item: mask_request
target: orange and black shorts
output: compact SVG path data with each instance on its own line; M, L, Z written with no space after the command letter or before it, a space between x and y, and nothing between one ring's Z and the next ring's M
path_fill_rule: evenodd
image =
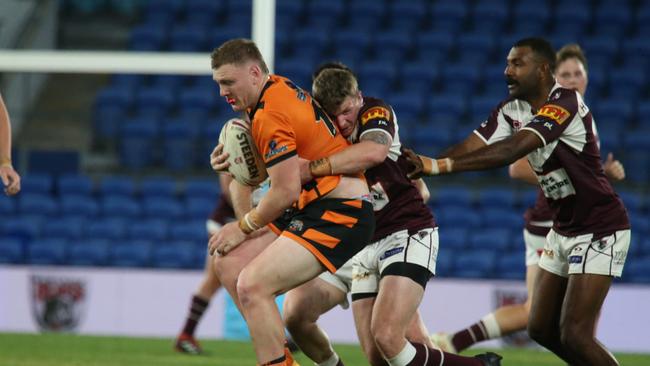
M374 212L371 203L365 200L357 199L320 199L310 203L301 210L290 210L268 225L276 234L290 238L308 249L330 272L334 272L369 243L374 232L375 226Z

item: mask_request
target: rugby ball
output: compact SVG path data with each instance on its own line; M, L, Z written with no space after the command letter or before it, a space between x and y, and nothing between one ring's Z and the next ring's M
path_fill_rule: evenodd
M256 147L250 132L250 125L247 121L237 118L232 118L226 122L221 131L219 137L219 143L223 144L223 152L230 154L228 160L229 164L228 171L236 181L244 185L251 186L256 186L263 182L268 176L264 163Z

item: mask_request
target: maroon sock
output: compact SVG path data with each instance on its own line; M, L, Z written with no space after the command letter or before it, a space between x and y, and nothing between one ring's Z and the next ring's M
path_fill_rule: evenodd
M193 336L196 327L202 316L209 305L209 301L195 295L194 294L191 301L189 313L185 324L183 329L183 333L188 335Z
M452 343L456 349L457 352L461 352L469 347L474 344L482 341L488 339L488 333L485 326L481 320L471 326L456 333L452 337Z
M442 352L436 349L431 349L420 343L412 343L416 350L416 356L409 362L407 366L438 366L442 365L449 366L484 366L482 361L473 357L468 357ZM444 360L444 362L440 362Z

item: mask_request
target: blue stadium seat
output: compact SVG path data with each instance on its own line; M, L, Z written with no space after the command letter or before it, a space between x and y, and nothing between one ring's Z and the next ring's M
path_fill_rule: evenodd
M396 81L397 71L395 64L391 61L370 61L362 63L358 72L359 82L362 89L369 95L383 95L392 89Z
M523 227L524 223L521 212L516 211L512 208L500 207L489 207L481 209L481 213L483 218L483 226L486 228L504 228L508 230L520 231Z
M451 228L441 227L439 230L439 239L440 247L445 249L449 248L455 250L461 250L468 247L468 237L467 232L469 231L461 227Z
M205 220L209 215L215 207L217 201L204 198L195 197L193 198L187 198L185 205L185 216L192 219L201 219Z
M345 4L343 0L313 0L307 4L307 11L308 23L311 29L332 29L338 26L342 17L343 12L345 9Z
M640 98L646 87L647 82L646 73L642 70L622 68L610 70L610 84L612 85L616 84L616 87L610 88L610 97L627 99L629 104L630 101L634 101Z
M524 280L526 273L525 258L525 254L522 250L521 252L514 252L505 254L497 257L495 272L496 277L504 279L519 280Z
M145 75L139 74L112 74L111 77L111 81L110 85L119 89L121 88L132 91L129 99L124 98L124 94L117 94L118 97L116 101L124 103L130 103L133 97L132 92L140 86L145 84L146 80ZM111 88L101 89L104 90Z
M484 250L476 250L474 251L466 251L458 254L455 260L454 267L454 275L463 278L488 278L492 276L496 261L496 254L494 251Z
M385 31L375 34L372 48L377 56L383 59L392 60L398 60L407 59L413 45L413 37L410 32L401 30L394 30L392 31ZM414 21L410 19L409 21Z
M133 170L142 168L153 165L156 160L155 140L159 135L160 125L156 119L132 119L125 121L120 132L120 143L119 152L121 164L127 168Z
M650 233L650 220L648 220L650 215L646 214L645 215L639 212L628 212L629 217L632 228L632 237L646 238Z
M643 119L646 116L650 116L650 100L643 100L645 101L640 101L637 105L636 116L637 116L639 120ZM637 125L635 127L639 129L644 129L643 121L638 121L635 125Z
M626 263L623 274L623 278L630 282L637 283L648 283L650 280L650 257L646 256L647 257L636 258L629 260L633 258L628 258L629 263Z
M436 213L436 218L441 227L463 227L466 229L476 229L481 227L482 219L480 215L469 207L461 206L447 206L433 211Z
M224 2L209 0L189 0L186 5L186 20L187 24L199 25L205 27L213 26L219 20L219 16L225 13Z
M190 178L185 181L183 189L184 196L188 199L194 198L205 199L215 199L215 201L221 192L221 188L219 184L219 180L215 178Z
M481 72L480 68L471 64L452 64L450 63L443 67L441 74L441 82L449 100L455 100L460 102L453 102L461 107L459 115L463 114L465 105L464 100L459 96L469 95L478 88L481 77Z
M94 111L94 132L101 138L116 138L122 121L130 110L135 100L135 85L111 85L101 90L98 94L95 100ZM141 75L133 75L133 77ZM125 77L120 78L125 80Z
M441 188L434 191L434 198L437 206L442 206L442 207L451 205L458 206L464 206L469 208L473 204L474 196L473 192L469 189L462 186L445 186Z
M434 4L432 8L432 28L439 31L454 33L462 28L469 14L469 7L465 1L441 1Z
M16 201L17 200L12 197L11 197L4 195L0 195L0 215L3 217L10 217L15 211Z
M516 194L514 190L505 188L483 188L478 193L478 202L482 208L494 207L498 207L506 209L509 209L515 206L517 202Z
M151 265L152 242L148 240L132 240L130 241L124 241L113 244L109 247L110 255L110 265L117 267L147 267Z
M479 124L486 120L497 106L500 101L499 99L492 96L488 96L484 97L477 97L469 99L470 122L478 128Z
M632 191L617 191L618 195L623 201L631 216L632 215L641 214L646 207L646 202L645 195ZM637 228L632 228L635 230Z
M140 88L136 94L136 103L137 113L140 117L151 118L161 118L169 114L172 109L175 105L175 94L173 90L169 89L165 89L153 86Z
M453 249L448 247L445 247L443 242L441 240L436 263L436 277L443 277L448 278L453 276L454 267L453 265L458 252Z
M278 60L276 67L277 74L287 77L298 86L306 90L311 90L311 75L315 68L312 60L302 60L296 58L292 59Z
M136 190L136 185L132 178L128 176L122 176L115 175L111 176L107 176L102 179L99 185L99 192L103 195L119 195L130 196L134 194Z
M593 115L598 124L598 128L609 125L623 129L630 123L634 112L634 110L632 102L622 97L618 97L616 98L611 98L600 100L598 104L594 106Z
M187 81L188 77L184 75L164 74L160 74L156 75L150 75L150 82L147 88L158 89L167 89L176 90L183 87Z
M294 51L294 57L301 59L322 59L325 50L328 48L331 36L330 32L323 29L314 29L310 28L295 32L292 37L292 48Z
M580 44L581 46L589 57L588 62L590 66L600 64L597 66L607 68L612 64L619 52L619 47L618 38L611 36L592 36L581 40Z
M518 195L520 204L523 207L529 207L533 206L538 198L545 199L543 195L540 190L536 188L535 189L527 189L523 191L520 191Z
M80 241L72 243L68 246L68 264L75 266L104 266L109 263L110 255L110 243L108 240L98 240Z
M135 240L151 240L157 242L167 239L168 229L168 225L165 220L157 219L146 219L144 220L137 220L130 222L127 229L129 238Z
M27 250L28 263L35 265L63 265L66 261L66 249L67 243L65 240L55 239L38 239L40 240L35 240L30 243Z
M147 197L171 197L177 195L177 182L173 179L169 177L161 176L156 177L149 177L142 180L139 185L139 191L142 196Z
M154 51L161 50L166 45L167 37L167 26L160 24L152 24L151 23L137 26L131 31L129 43L129 49L136 51Z
M631 130L623 136L623 146L625 146L625 154L622 160L625 165L627 179L634 182L646 182L650 177L650 154L648 154L648 146L650 146L650 129L646 129L644 130Z
M405 125L420 122L424 111L425 103L424 97L421 93L415 92L405 92L392 96L388 101L391 105L397 117L399 123Z
M513 13L513 18L514 22L513 29L513 34L526 35L534 35L543 34L548 28L548 21L550 17L549 7L542 6L537 2L533 0L526 1L521 1L516 3Z
M8 238L3 238L0 234L0 264L22 264L25 260L25 252L23 243L21 240Z
M347 27L348 29L357 33L370 34L384 24L385 18L385 14L388 8L384 1L370 0L358 0L350 3L348 7L348 14L349 22Z
M54 181L53 177L48 174L37 174L29 173L21 176L21 194L33 193L38 194L45 194L47 195L53 193Z
M73 194L82 195L91 195L93 192L94 182L87 176L75 174L66 174L58 177L58 193L61 195Z
M648 36L650 36L650 3L642 3L639 7L635 12L636 21L635 23L637 27L637 36L647 39Z
M90 218L97 216L99 212L99 206L95 199L91 197L83 195L65 195L60 197L61 212L66 215L75 215L84 216Z
M69 240L76 240L83 237L87 221L85 217L81 216L65 216L56 218L45 221L42 226L41 236L47 238Z
M206 222L207 216L201 219L194 219L190 221L186 220L169 226L169 240L189 240L196 243L201 241L206 249L207 247L208 237L206 227Z
M453 35L444 31L436 31L432 32L416 33L416 40L417 60L424 62L428 62L432 65L446 61L452 52L452 49L455 44L455 40ZM430 66L426 69L434 68Z
M357 62L370 52L371 36L365 32L361 32L357 30L342 30L332 34L332 42L335 46L333 50L333 58L341 61L352 68Z
M430 99L428 116L432 122L449 122L453 124L461 122L461 118L465 110L466 104L464 99L459 95L443 93L444 94L433 95Z
M492 251L502 251L513 247L511 235L511 231L507 229L503 229L498 227L494 228L485 228L471 232L468 236L468 246L473 249L484 249ZM483 215L483 219L485 220L488 218Z
M196 165L197 160L197 150L196 146L198 141L199 129L198 124L191 120L183 121L168 121L162 126L163 144L163 163L166 168L173 171L183 171L191 169Z
M46 216L54 216L60 213L60 208L56 200L49 195L30 193L26 193L24 194L20 194L18 202L18 210L23 214L34 214Z
M622 52L621 57L627 63L635 65L647 65L650 61L650 45L646 38L640 36L632 38L627 38L622 41Z
M193 246L192 242L184 241L179 242L172 242L161 245L154 246L152 252L152 265L157 268L178 269L190 268L194 266L196 262L194 246Z
M428 15L428 4L424 1L401 1L390 3L388 13L390 16L390 25L391 29L409 32L415 31L422 28L422 24ZM381 43L377 45L381 48Z
M151 218L170 219L168 220L182 219L184 215L184 208L177 199L166 197L147 197L143 202L144 212L146 217Z
M419 129L417 132L414 132L409 135L408 141L418 153L428 156L436 156L439 154L452 144L453 138L452 130L440 128L437 129L424 127Z
M0 232L3 233L4 238L23 240L23 242L28 242L40 236L42 221L42 217L29 215L30 216L23 215L23 216L3 218L0 222Z
M595 34L604 35L611 35L617 37L619 37L625 34L632 23L632 14L630 9L625 2L617 1L604 1L595 8L594 17L594 30Z
M421 93L423 98L428 96L428 95L434 88L439 76L439 68L436 67L434 62L420 61L416 61L414 62L407 62L400 67L401 71L400 73L401 89L407 94Z
M496 42L493 34L481 32L482 33L465 33L458 36L456 44L459 62L467 66L472 65L483 65L486 59L492 59L496 49Z
M570 0L565 0L559 2L556 6L552 19L556 33L570 34L577 37L581 36L587 31L592 19L592 8L588 2L577 2ZM563 43L557 46L558 49L566 43ZM589 59L594 55L589 52Z
M218 90L213 84L208 87L202 87L182 88L179 94L179 114L186 118L190 118L195 119L200 118L204 119L215 110L219 107L217 107Z
M117 195L104 195L101 200L101 212L104 217L112 217L122 216L125 218L137 218L142 216L143 209L139 201L131 196Z
M85 237L88 239L100 239L109 240L113 242L123 240L126 236L127 218L121 216L117 217L109 217L96 220L92 220L86 225L85 232Z
M478 0L474 6L472 13L472 17L473 31L488 34L499 34L503 32L508 22L509 12L510 8L505 0Z

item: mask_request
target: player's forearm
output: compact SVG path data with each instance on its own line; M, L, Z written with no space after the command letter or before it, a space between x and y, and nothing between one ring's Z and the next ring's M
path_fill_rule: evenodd
M511 178L521 180L527 183L534 185L538 185L539 183L535 174L527 159L526 158L522 158L512 163L509 167L509 174Z
M288 208L292 206L294 202L298 201L300 190L300 188L296 191L287 187L280 187L271 185L271 187L264 197L260 201L255 210L258 219L258 223L260 226L264 226L276 219Z
M246 186L241 184L234 180L231 180L229 187L229 195L234 212L237 219L241 219L244 215L252 209L252 187Z
M332 174L355 174L361 172L380 164L385 160L389 150L387 146L370 141L362 141L352 145L342 151L330 156L329 159L331 166L331 170Z
M0 97L0 165L11 165L11 128L9 116L6 108L1 96Z

